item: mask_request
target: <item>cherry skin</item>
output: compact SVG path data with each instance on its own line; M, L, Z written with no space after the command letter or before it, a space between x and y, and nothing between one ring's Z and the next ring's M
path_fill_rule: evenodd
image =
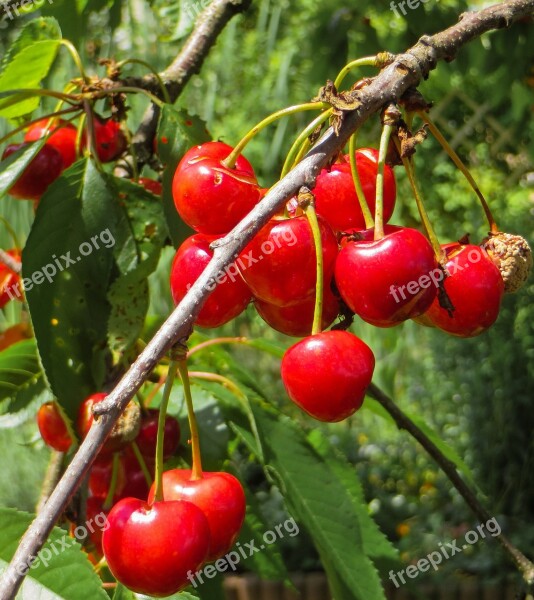
M12 270L6 265L4 263L0 263L0 308L2 308L12 299L24 300L20 286L20 275ZM20 254L18 250L14 249L10 249L6 253L19 263L21 262Z
M219 278L220 282L204 304L195 322L199 326L209 328L217 327L232 320L244 310L251 300L251 292L240 276L236 267L232 264ZM171 267L170 280L171 291L174 302L178 304L186 294L190 287L199 277L213 256L213 252L210 248L210 243L218 238L201 234L195 234L184 241L177 251ZM216 281L209 284L215 287Z
M187 166L176 169L173 180L172 190L175 206L180 216L190 227L199 232L210 235L219 235L228 233L236 224L250 212L260 199L261 195L255 175L245 170L227 168L220 159L208 157L201 160L189 160Z
M113 470L113 459L109 457L96 458L91 468L88 485L91 495L99 498L106 499L110 490ZM123 461L119 460L117 463L117 476L115 485L114 496L119 497L123 490L126 483L126 473Z
M125 498L117 503L111 510L108 516L108 526L103 533L102 540L103 551L110 570L117 580L132 591L158 597L164 597L176 593L191 583L187 576L188 572L195 573L206 559L210 542L209 525L203 512L191 502L181 501L166 501L155 502L151 505L136 498Z
M380 327L391 327L407 319L420 315L428 309L436 295L436 288L431 277L441 273L436 262L433 250L429 242L419 231L409 228L403 228L375 241L357 241L347 244L341 251L336 262L335 277L339 292L349 308L367 322Z
M233 475L223 472L204 472L201 479L191 480L192 470L174 469L163 473L163 495L166 500L186 500L196 505L205 515L209 524L211 541L207 561L214 560L224 555L232 546L237 538L245 517L246 505L245 495L241 484ZM153 485L149 494L148 503L154 499L155 485Z
M302 337L310 335L312 329L315 305L315 297L311 298L301 303L286 307L281 307L255 299L254 304L257 311L264 321L274 329L289 336ZM330 326L337 316L339 312L339 303L329 287L325 286L323 295L322 330Z
M48 133L50 134L45 144L56 149L61 155L63 159L64 168L71 166L76 160L76 150L77 128L68 122L63 120L59 120L49 128ZM42 119L29 127L24 137L24 142L29 142L36 141L44 137L50 119Z
M8 191L11 196L18 199L39 200L51 183L56 180L64 169L64 164L61 154L54 148L45 144L33 159L19 178ZM6 158L21 148L28 144L24 143L25 144L11 145L6 148L3 154L2 159Z
M121 155L127 148L127 139L122 131L119 123L111 119L104 119L96 114L93 120L93 125L95 140L95 148L99 160L104 163L113 161ZM86 147L88 142L86 132L83 133L82 140L82 146Z
M91 523L91 527L87 529L89 537L96 549L98 555L102 555L102 540L104 527L108 527L105 522L101 528L99 525L103 521L102 514L107 518L110 509L104 507L104 499L99 497L91 497L93 496L87 498L86 507L86 517L87 523Z
M232 153L233 147L221 141L210 141L200 145L194 146L187 151L183 156L178 165L177 171L181 171L191 165L208 158L220 160L224 160ZM248 160L241 154L236 161L235 167L237 170L245 172L254 177L254 169Z
M156 448L159 413L159 409L148 409L147 414L142 417L141 426L139 433L135 441L142 455L148 459L154 460ZM178 448L180 440L180 426L177 420L168 413L165 417L164 438L163 459L168 460Z
M59 405L55 402L48 402L41 405L37 414L37 423L42 438L48 446L60 452L67 452L70 448L73 442L71 435L66 424L65 419L61 412Z
M336 422L347 418L360 408L364 399L366 390L371 381L375 364L375 358L370 348L356 336L346 331L332 330L304 338L289 348L284 355L281 364L281 378L287 392L292 401L311 416L320 421L329 422Z
M316 261L315 248L311 229L306 217L300 216L295 218L280 220L273 219L264 226L242 252L237 262L243 277L255 297L264 302L281 307L301 304L314 296L316 283ZM319 217L323 256L324 281L330 281L338 248L336 239L331 228L323 219Z
M345 162L333 164L330 170L323 169L319 175L313 192L315 196L317 213L323 216L335 231L343 231L350 228L364 229L365 222L354 186L348 155ZM365 199L373 215L375 210L378 151L371 148L364 148L356 151L356 163ZM392 168L386 165L384 171L384 222L388 222L394 212L396 193L395 177Z
M451 274L443 280L444 288L454 308L451 315L446 309L441 307L437 297L423 316L430 324L453 335L466 338L477 336L490 327L497 319L504 290L504 284L501 274L484 249L475 245L446 244L442 246L447 256L446 270Z

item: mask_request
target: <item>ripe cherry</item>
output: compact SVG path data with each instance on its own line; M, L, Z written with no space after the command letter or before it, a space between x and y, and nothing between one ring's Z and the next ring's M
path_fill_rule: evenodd
M64 164L61 154L54 148L45 144L29 164L17 181L13 185L8 192L13 197L18 199L39 200L51 183L56 180L64 169ZM2 159L6 158L21 148L27 146L27 143L15 145L9 145L5 150L3 154Z
M120 124L112 119L104 119L97 115L94 116L93 123L95 142L95 147L98 158L101 162L111 162L120 156L127 149L127 139L121 129ZM82 135L82 142L83 146L87 146L87 134Z
M346 331L332 330L307 337L289 348L284 355L281 365L281 378L289 396L299 407L317 420L328 422L336 422L345 419L361 407L364 399L366 390L371 381L375 364L374 356L370 348L356 336Z
M167 501L155 502L151 505L136 498L125 498L117 503L111 510L108 516L108 528L103 532L102 545L109 569L119 582L134 592L160 597L174 594L189 585L188 572L195 573L206 559L210 542L209 525L203 512L191 502L181 501Z
M338 290L349 308L367 322L380 327L390 327L426 311L436 295L436 287L433 283L434 279L441 271L437 265L432 247L427 239L419 231L409 228L404 228L385 235L382 239L374 241L357 241L347 244L341 251L336 262L335 277Z
M104 528L107 528L107 521L104 521L110 511L104 507L104 498L96 497L87 497L86 508L86 522L91 525L87 527L88 534L90 539L95 546L97 552L100 556L102 553L102 540Z
M423 316L433 325L453 335L461 337L472 337L478 335L490 327L497 319L504 290L504 282L498 269L490 259L485 250L476 245L446 244L443 248L447 257L446 269L451 276L444 278L443 285L446 293L454 308L451 314L446 309L441 307L437 297Z
M262 301L282 307L303 303L314 295L316 283L316 262L315 249L311 229L306 217L301 216L290 219L280 220L273 219L263 227L242 252L237 262L243 277L255 297ZM324 281L330 281L338 248L335 236L327 222L319 216L318 220L321 234L323 257Z
M64 168L71 166L76 161L76 149L77 129L71 124L63 120L58 120L48 130L49 136L45 144L56 149L62 155ZM36 141L44 137L49 123L52 119L42 119L29 127L24 137L24 142L29 142Z
M254 304L257 311L264 321L274 329L286 335L298 337L310 335L312 329L315 305L315 297L310 298L301 303L285 307L280 307L255 298ZM323 296L322 329L326 329L335 319L339 312L339 303L329 287L325 286Z
M212 328L217 327L233 319L243 311L251 300L251 293L239 274L236 265L232 265L218 277L220 283L206 301L196 319L196 324L202 327ZM186 294L190 287L198 278L213 256L213 252L210 248L210 243L217 238L200 234L195 234L184 241L177 251L171 267L170 280L171 291L175 304L179 303ZM217 284L212 281L213 287Z
M20 285L20 275L12 270L6 265L0 262L0 308L2 308L12 299L18 299L22 301L22 291ZM7 250L7 254L20 264L21 261L19 251L15 249Z
M60 452L67 452L70 448L73 442L71 434L66 423L66 418L62 410L57 402L48 402L41 405L37 414L37 423L42 438L47 445Z
M147 413L142 418L140 431L135 441L141 453L144 457L153 461L155 455L158 427L159 409L148 409ZM177 420L168 413L165 417L164 438L163 459L168 460L178 448L180 440L180 426Z
M144 177L139 177L137 183L142 186L148 191L152 192L155 195L159 197L162 195L162 184L158 181L150 178Z
M201 479L191 480L192 470L174 469L163 473L163 495L166 500L186 500L196 505L205 515L209 524L211 542L208 556L206 560L210 561L218 558L223 555L229 550L236 540L244 520L246 508L246 501L243 489L239 481L233 475L223 472L204 472ZM154 499L155 485L153 485L148 498L149 503Z
M113 459L110 457L101 457L94 461L89 476L89 490L94 497L106 499L110 490L113 471ZM126 472L124 464L122 460L117 460L117 472L115 485L114 496L119 497L123 490L126 483Z
M208 157L188 160L185 167L178 167L173 178L172 190L175 206L182 219L196 231L211 235L218 235L228 233L241 219L245 217L260 199L260 190L255 176L248 171L236 168L230 169L224 165L220 159Z
M351 228L364 229L365 222L355 189L348 156L345 156L346 162L333 164L329 170L323 169L319 175L313 192L315 196L317 213L324 217L334 230L341 231ZM371 148L363 148L356 151L356 163L365 199L373 215L375 208L378 151ZM396 188L395 178L392 168L386 165L384 171L384 222L389 221L395 208Z
M233 147L221 141L210 141L200 145L194 146L187 151L183 156L178 165L177 171L181 171L191 165L209 158L210 159L225 160L232 153ZM241 154L238 158L236 162L235 168L248 174L254 176L254 169L248 160Z

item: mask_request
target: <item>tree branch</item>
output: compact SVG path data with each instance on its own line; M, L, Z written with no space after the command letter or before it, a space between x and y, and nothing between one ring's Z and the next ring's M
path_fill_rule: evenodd
M455 466L411 419L395 404L393 400L374 384L372 382L367 391L368 395L378 401L392 417L399 429L403 429L416 439L443 471L471 509L476 516L481 522L485 523L491 520L492 516L478 499L475 493L464 481ZM534 585L534 564L518 549L512 543L502 532L497 538L499 542L520 571L526 584L530 586Z
M214 249L214 256L202 274L104 402L100 404L102 414L97 418L50 498L23 537L17 550L0 581L0 600L13 600L27 570L29 557L36 555L87 472L121 412L161 359L174 343L187 340L196 316L210 293L208 288L215 277L234 261L235 257L280 207L304 185L313 189L316 176L331 157L344 147L352 133L386 104L398 101L409 88L417 85L442 60L450 60L464 44L492 29L500 28L534 12L534 0L511 0L475 13L467 13L459 23L432 37L425 36L412 48L404 54L398 55L392 63L378 74L359 94L360 106L355 111L346 112L337 137L330 128L318 143L296 167L270 190L264 198Z

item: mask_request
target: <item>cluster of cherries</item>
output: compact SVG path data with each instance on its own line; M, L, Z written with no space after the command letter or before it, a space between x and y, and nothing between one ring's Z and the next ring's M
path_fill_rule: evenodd
M118 580L132 590L154 596L168 596L188 586L191 577L205 562L219 559L230 549L239 534L245 515L246 502L242 485L233 475L223 472L195 472L191 469L172 469L162 473L162 499L157 499L154 478L159 409L147 409L141 416L139 406L131 401L119 419L91 468L89 476L89 495L86 505L87 522L102 514L107 515L107 525L102 529L93 529L89 534L93 547L89 549L91 558L97 562L104 555L109 569ZM75 437L62 410L56 402L41 405L37 417L40 433L46 444L60 452L69 452ZM85 399L80 406L76 423L77 438L84 439L93 423L93 406L106 398L106 393L96 393ZM166 414L163 433L163 460L167 462L175 453L180 443L180 429L178 420Z
M461 337L478 335L492 325L497 317L505 286L500 271L484 247L458 242L442 245L441 265L429 240L416 229L388 224L395 206L396 184L393 170L386 164L383 176L383 234L377 236L374 228L367 229L352 175L349 156L345 155L319 174L313 193L320 233L324 279L322 318L322 330L331 325L339 314L346 314L347 308L368 323L380 327L392 327L410 318ZM203 327L218 327L239 315L252 300L259 315L272 327L285 334L305 338L288 349L282 360L281 377L291 400L312 416L323 421L339 421L354 413L361 405L374 370L375 360L370 348L354 334L338 329L312 333L316 295L316 253L311 227L295 199L288 202L284 212L271 219L245 248L231 268L217 278L218 285L200 311L196 323ZM259 202L266 191L259 186L251 164L241 155L230 165L231 147L221 142L209 142L189 149L178 165L173 180L173 195L176 208L183 220L197 232L179 246L171 268L170 285L175 304L181 300L213 256L212 243L227 233ZM378 165L378 151L363 147L355 152L356 166L367 205L374 212Z

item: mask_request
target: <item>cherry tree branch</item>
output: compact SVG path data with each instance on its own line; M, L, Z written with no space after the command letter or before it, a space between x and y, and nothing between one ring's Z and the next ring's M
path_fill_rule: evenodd
M459 473L454 463L448 459L434 443L395 403L385 392L372 383L367 390L368 395L378 401L391 416L399 428L408 432L413 438L417 440L426 451L435 461L451 482L480 521L486 523L493 517L478 499L475 493L465 482ZM534 587L534 564L518 549L512 543L502 532L497 538L499 542L521 573L526 584Z
M345 113L337 136L330 128L317 144L297 166L271 189L260 203L224 238L219 241L215 249L213 258L195 283L104 402L99 405L100 413L49 499L24 535L14 556L0 580L0 600L13 600L29 567L29 557L34 557L45 542L54 525L82 481L118 417L157 364L175 343L185 343L190 333L196 316L209 295L211 284L278 209L304 185L313 189L317 175L330 159L345 146L349 138L369 117L378 112L388 103L397 102L408 89L418 85L441 60L451 60L462 46L490 30L508 26L519 19L534 14L534 0L510 0L481 11L463 15L459 23L433 36L423 36L415 46L398 56L358 93L359 106L353 110Z

